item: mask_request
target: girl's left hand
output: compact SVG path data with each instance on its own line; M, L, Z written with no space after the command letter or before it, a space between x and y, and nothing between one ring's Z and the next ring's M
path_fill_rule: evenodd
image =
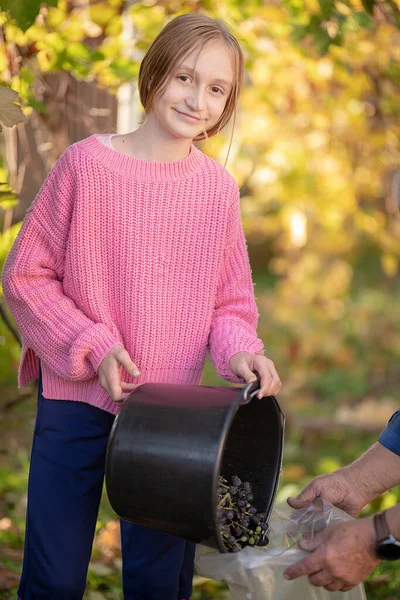
M248 383L257 380L256 371L260 376L260 390L256 397L260 399L265 396L269 396L277 394L280 390L282 386L279 376L272 361L263 355L248 353L250 352L240 352L233 355L230 359L229 364L232 371L238 376L243 378Z

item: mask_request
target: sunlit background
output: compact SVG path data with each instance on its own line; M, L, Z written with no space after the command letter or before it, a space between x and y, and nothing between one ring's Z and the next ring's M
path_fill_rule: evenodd
M246 77L227 167L240 184L243 221L247 237L260 316L259 333L285 384L279 398L288 419L284 463L278 502L297 491L316 474L333 470L360 455L376 438L400 402L400 295L399 272L400 246L400 15L398 2L312 0L264 1L260 0L178 1L145 1L141 2L62 0L40 9L37 1L26 7L8 0L1 5L11 12L0 13L0 82L16 91L27 120L12 127L4 127L0 139L0 269L29 205L55 160L68 145L93 133L132 131L143 117L135 86L141 57L167 20L183 12L202 12L225 21L242 45L246 59ZM0 335L0 598L14 599L22 555L27 469L35 409L35 385L17 391L16 376L20 352L17 330L1 296ZM114 514L103 498L86 599L93 600L121 598L119 536ZM393 567L383 566L370 577L366 585L368 600L397 598L400 576ZM199 145L202 150L224 164L227 155L231 131L229 127L219 136ZM229 598L223 585L196 578L193 600ZM397 488L377 500L365 512L395 504L400 498ZM202 383L224 385L208 361ZM0 86L0 118L5 109Z

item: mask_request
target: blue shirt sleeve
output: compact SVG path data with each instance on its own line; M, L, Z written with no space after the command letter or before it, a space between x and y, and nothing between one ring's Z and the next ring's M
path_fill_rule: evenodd
M396 454L400 456L400 410L397 410L392 416L389 421L387 427L383 431L379 437L378 442Z

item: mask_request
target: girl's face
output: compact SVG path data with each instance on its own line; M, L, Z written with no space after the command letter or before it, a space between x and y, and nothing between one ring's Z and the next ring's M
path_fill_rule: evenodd
M231 55L228 48L223 42L217 41L206 44L201 51L196 50L185 57L175 70L171 74L171 80L160 97L156 98L149 116L155 118L158 124L169 136L182 139L194 139L205 130L209 130L218 121L222 114L234 80L234 71Z

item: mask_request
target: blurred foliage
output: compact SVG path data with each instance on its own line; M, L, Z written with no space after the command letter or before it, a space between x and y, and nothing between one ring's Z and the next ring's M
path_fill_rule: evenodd
M2 5L11 10L16 22L6 12L0 13L0 82L18 92L25 115L46 109L39 82L42 75L63 70L116 92L122 83L136 78L140 61L149 44L168 19L182 12L203 12L224 20L239 40L245 52L247 76L241 99L228 167L241 186L243 220L247 234L261 318L259 332L284 381L281 397L289 414L332 415L343 405L361 405L367 399L376 408L383 399L398 403L400 343L400 221L398 207L400 192L400 42L398 1L287 0L282 2L223 0L216 5L208 0L150 0L135 2L126 12L136 31L133 39L123 40L122 0L107 0L85 3L62 0L43 9L31 27L22 0ZM0 318L0 410L11 401L22 400L13 407L15 434L0 427L0 439L11 441L0 453L0 530L3 546L1 570L19 572L23 531L26 478L28 435L32 429L33 403L23 401L23 392L16 392L16 374L20 349L15 337ZM352 431L305 434L292 427L286 441L284 470L279 499L294 493L313 476L351 461L377 438ZM107 534L112 541L115 516L104 500L99 518L99 534L95 549L86 599L121 598L119 547L106 547ZM0 200L4 215L4 229L0 236L0 270L19 228L7 226L16 197L7 185L6 164L0 163ZM400 577L392 566L383 564L368 581L369 600L396 598ZM228 152L230 129L200 147L223 164ZM197 579L193 600L227 597L222 585ZM397 489L379 498L369 510L399 502ZM207 361L204 383L221 384ZM14 598L15 585L0 591L0 598Z
M246 56L247 77L241 100L228 166L241 186L243 219L249 243L254 273L265 272L265 293L258 303L263 320L260 332L284 379L287 393L297 397L338 402L357 401L368 395L393 397L399 383L398 361L400 352L400 289L399 285L400 223L397 204L400 193L400 85L400 38L394 3L316 2L293 0L278 4L270 2L225 0L214 7L206 0L135 1L125 12L134 25L134 38L122 40L122 0L110 0L86 4L59 0L57 6L44 8L33 25L24 31L4 13L0 14L0 71L3 81L17 91L26 115L35 110L47 110L37 81L40 74L64 70L114 91L124 82L136 77L142 56L167 19L185 11L200 11L223 19L239 39ZM223 163L227 156L230 130L202 144L203 149ZM0 345L0 356L11 353L14 358L18 351L14 337L4 332L5 344ZM313 27L314 34L300 35L296 30L323 18L324 27ZM3 261L15 233L0 237ZM322 48L314 40L317 31L335 42ZM336 39L334 23L340 23L340 42ZM10 374L0 373L0 383Z
M339 430L329 433L306 433L295 426L290 426L290 420L286 438L282 476L277 502L284 502L289 495L296 494L313 476L331 471L352 461L377 439L375 435L366 436L355 431ZM22 554L29 456L26 448L15 449L15 439L9 436L9 442L14 449L6 462L0 461L0 599L14 600L22 561ZM115 514L111 508L104 492L97 524L95 543L88 576L88 585L84 600L118 600L122 599L121 580L121 561L119 529ZM382 563L366 583L367 600L394 600L400 585L400 574L395 563ZM191 600L230 600L224 584L203 579L196 576L194 580L194 592ZM363 510L362 517L400 502L400 488L395 488L374 501ZM24 408L25 420L29 421L29 435L32 434L35 403L33 399ZM211 385L220 384L208 362L203 383Z

